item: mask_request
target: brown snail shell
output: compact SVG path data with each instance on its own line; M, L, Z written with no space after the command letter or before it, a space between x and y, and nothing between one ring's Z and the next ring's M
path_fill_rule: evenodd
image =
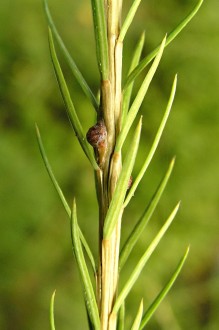
M93 147L94 148L104 147L105 144L106 146L107 138L107 134L106 127L103 120L100 120L93 126L89 129L86 135L87 140Z
M98 158L98 164L102 166L104 162L105 158L105 154L107 146L107 132L105 124L103 120L99 120L96 124L89 129L86 135L87 140L95 150L96 152L97 150Z

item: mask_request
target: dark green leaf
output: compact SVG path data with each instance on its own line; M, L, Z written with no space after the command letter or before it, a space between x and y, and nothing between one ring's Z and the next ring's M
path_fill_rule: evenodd
M80 122L75 110L73 103L71 99L69 91L62 72L56 53L53 41L52 33L50 29L49 30L49 42L52 61L58 83L66 108L69 119L72 126L80 144L83 150L87 157L90 161L94 169L97 170L98 166L95 160L93 153L90 148L88 144Z
M97 100L87 83L72 57L66 47L59 33L58 32L51 15L48 5L47 0L44 0L44 6L47 20L48 24L51 29L54 36L71 70L77 81L81 87L86 96L88 97L93 105L96 111L98 111L98 107L99 107Z
M91 0L93 17L94 26L95 38L96 42L97 58L99 69L102 79L103 80L107 80L108 78L109 69L108 52L107 32L106 25L106 21L104 7L104 1L100 0Z

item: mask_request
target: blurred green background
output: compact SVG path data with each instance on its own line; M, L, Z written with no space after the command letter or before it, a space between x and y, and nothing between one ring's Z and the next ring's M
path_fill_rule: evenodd
M69 202L76 196L78 203L79 223L97 257L97 205L95 197L92 171L71 130L57 86L50 61L47 40L47 29L41 1L37 0L2 0L0 6L0 184L0 330L24 330L49 329L49 303L52 292L56 287L56 317L57 329L86 329L86 319L79 278L72 255L68 220L43 166L36 141L34 123L38 122L50 161ZM159 69L147 95L141 110L144 116L144 124L139 158L134 171L135 176L151 144L167 102L174 74L178 71L179 79L178 88L173 110L161 143L148 171L124 217L123 228L123 237L127 236L130 229L138 218L165 171L172 156L177 156L174 172L161 202L122 275L122 281L126 278L141 254L179 199L183 202L176 220L146 267L144 272L127 301L127 324L128 328L142 296L147 306L171 274L187 245L191 245L190 255L181 275L149 325L150 329L195 329L216 330L219 325L219 153L218 145L219 127L219 0L206 0L197 16L174 42L166 50ZM97 92L99 79L95 56L95 51L90 4L89 0L52 0L50 6L58 28L68 47L93 90ZM133 49L142 31L146 31L145 55L157 45L165 34L191 9L196 1L182 0L152 0L143 2L125 41L124 52L124 75L127 71ZM78 86L65 63L61 60L69 84L75 106L86 130L94 124L94 112ZM132 1L128 0L125 4L124 14Z

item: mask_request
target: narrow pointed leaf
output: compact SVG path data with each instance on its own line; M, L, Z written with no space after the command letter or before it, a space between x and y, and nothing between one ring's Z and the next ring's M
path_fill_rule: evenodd
M204 0L199 0L198 2L192 10L176 27L168 34L167 39L165 46L165 47L171 43L177 36L186 26L196 14L201 6ZM153 59L157 54L160 48L159 44L153 51L146 56L132 72L128 77L125 84L124 88L125 90L128 86L142 71Z
M123 42L123 41L128 29L130 26L133 20L137 10L141 2L141 0L134 0L132 5L126 17L121 29L118 40L120 41L118 42Z
M43 143L38 126L36 124L36 132L37 140L42 158L46 169L49 176L61 201L67 213L69 218L71 218L71 210L59 185L52 170L51 166L47 157ZM94 275L96 271L96 268L94 258L87 242L80 229L80 237L83 245L90 261L93 269Z
M108 47L107 36L106 21L104 9L104 1L100 0L91 0L93 17L94 24L94 28L96 44L97 57L98 65L102 80L107 80L108 78L109 69L108 56Z
M90 148L86 140L81 124L77 115L72 101L70 95L68 88L57 57L53 41L52 33L50 29L49 30L49 42L52 61L56 76L62 96L64 101L69 119L72 126L80 144L83 150L87 157L90 161L94 169L97 170L98 166L95 160L93 153Z
M118 138L115 149L117 152L121 149L124 142L132 124L135 119L138 112L151 82L159 64L162 56L166 40L166 38L164 38L158 53L153 63L144 80L139 90L137 95L134 100L129 111L123 127L118 137Z
M122 112L122 128L128 112L131 97L134 83L134 80L123 93ZM144 45L145 37L145 33L142 33L142 34L137 45L134 53L132 59L129 71L129 73L138 65L142 51Z
M55 330L55 326L54 315L54 305L55 295L56 291L54 291L51 298L50 307L50 326L51 330Z
M140 325L141 323L143 311L143 300L142 298L140 305L136 316L132 326L131 329L132 330L139 330Z
M189 251L189 247L188 247L183 257L179 263L177 267L169 281L166 284L152 303L144 315L141 323L140 330L144 329L145 326L156 310L160 305L162 301L166 296L169 291L176 280L181 271L182 268L187 258Z
M74 199L71 220L71 234L73 253L74 253L77 264L82 282L86 307L89 314L89 318L95 330L100 329L100 323L98 309L96 300L92 284L83 253L81 242L79 234L79 230L77 221L77 217L76 204Z
M134 228L128 238L124 244L120 254L120 270L122 269L130 254L137 242L140 236L151 218L165 189L165 188L170 177L174 166L175 160L176 159L173 159L170 164L168 169L162 180L156 190L153 196L148 205L141 216L139 220L136 224Z
M87 307L85 304L86 309L86 313L88 325L89 330L95 330L90 318L90 316L87 309Z
M51 180L65 209L70 219L71 213L71 211L69 206L61 189L57 181L53 172L50 164L45 151L39 129L37 125L35 125L36 131L37 140L41 155L45 166Z
M135 283L143 269L146 263L149 259L167 230L172 222L177 212L179 207L179 203L178 203L160 230L143 255L132 273L124 286L124 287L116 300L112 313L117 313L121 305L126 298Z
M132 143L129 150L127 152L126 158L125 158L121 173L120 174L116 188L105 219L104 228L104 239L108 239L110 236L116 224L119 215L123 208L123 204L128 185L128 184L135 161L139 144L142 122L142 118L141 118L136 128Z
M125 330L125 304L124 301L119 310L117 324L117 330Z
M149 165L154 155L161 138L163 132L170 113L172 106L175 94L177 81L177 76L176 74L173 84L170 97L163 117L161 123L159 127L153 143L148 155L137 177L133 183L124 204L124 207L126 207L134 195L135 192Z
M96 111L98 111L98 103L96 98L91 90L82 74L76 64L66 47L59 33L58 32L51 15L48 5L47 0L44 0L44 7L48 24L51 29L54 36L62 52L62 53L70 68L77 81L81 87L83 91L88 98L90 100Z

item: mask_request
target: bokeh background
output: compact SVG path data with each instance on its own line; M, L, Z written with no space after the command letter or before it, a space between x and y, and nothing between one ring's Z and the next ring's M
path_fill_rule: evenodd
M74 195L78 202L79 223L97 257L97 205L95 197L92 170L79 147L67 119L50 60L47 42L47 28L41 1L37 0L2 0L0 4L0 226L0 330L24 330L49 329L49 303L52 292L56 289L56 317L57 329L86 329L86 319L79 278L71 251L69 225L67 217L48 177L41 160L36 142L34 124L38 123L51 164L70 204ZM127 303L127 329L143 295L146 307L168 278L188 244L192 247L186 265L169 295L150 322L149 329L194 329L216 330L219 325L219 151L219 4L218 0L206 0L197 16L181 34L166 50L159 69L141 109L144 119L142 142L137 163L134 172L135 176L151 144L167 102L174 74L178 71L179 79L178 88L173 110L161 143L148 171L124 217L123 234L125 238L150 198L173 156L177 156L175 168L167 189L153 217L122 275L122 281L127 277L141 254L179 199L183 202L177 218L148 264L138 283L133 289ZM59 31L94 92L97 92L99 79L95 56L95 51L90 4L89 0L52 0L50 6ZM127 71L134 47L142 31L146 31L145 55L157 45L160 41L194 5L196 1L182 0L150 0L142 3L125 41L124 52L124 76ZM86 130L94 124L94 112L75 81L64 61L60 57L76 108ZM132 1L125 1L125 14Z

